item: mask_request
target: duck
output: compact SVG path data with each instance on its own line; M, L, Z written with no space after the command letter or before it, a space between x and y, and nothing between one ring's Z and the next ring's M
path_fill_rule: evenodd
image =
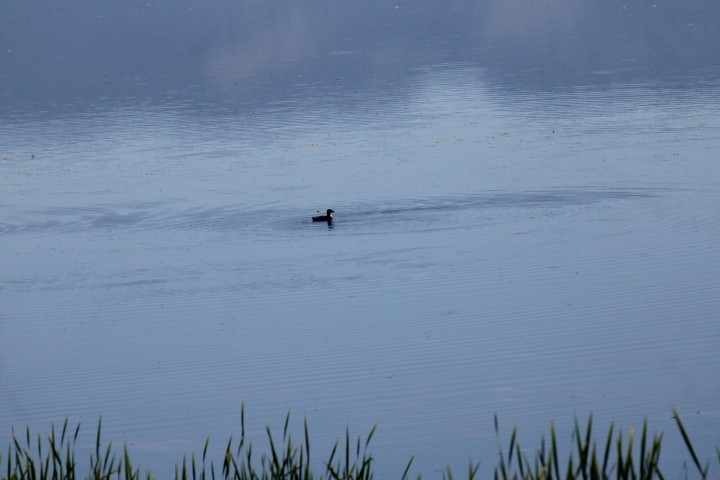
M326 215L313 216L312 219L313 222L325 222L332 223L333 219L332 214L335 211L332 209L327 209L326 214Z

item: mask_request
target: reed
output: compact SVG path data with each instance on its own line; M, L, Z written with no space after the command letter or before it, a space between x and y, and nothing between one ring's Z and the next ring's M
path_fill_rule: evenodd
M559 450L555 426L551 423L549 442L542 438L538 449L529 457L521 447L516 428L512 431L507 449L498 448L498 462L493 471L493 480L576 480L627 479L632 480L665 479L659 464L663 433L648 435L647 420L643 422L640 438L632 430L626 437L611 424L605 438L599 444L593 436L593 419L590 415L583 429L576 419L572 433L572 448L563 464L558 460L564 457ZM294 442L289 432L290 412L286 416L282 436L279 441L267 427L267 452L256 456L252 442L246 438L244 405L241 411L240 436L227 442L221 465L217 467L208 457L209 438L205 441L201 456L185 456L175 468L175 480L231 479L236 480L371 480L374 476L373 466L374 458L369 452L369 445L376 431L374 426L365 438L352 439L347 429L343 440L338 440L320 469L316 472L311 465L310 437L307 422L304 422L303 437L299 444ZM137 480L154 478L149 472L142 474L132 463L128 450L125 446L120 457L116 456L112 442L105 443L102 439L102 418L98 421L95 438L95 449L90 453L88 469L79 469L76 458L76 444L81 425L70 429L66 418L58 435L53 425L47 438L32 435L28 427L20 437L13 429L11 442L4 457L0 454L0 480L73 480L78 479L101 480ZM696 478L709 479L710 462L701 463L677 411L673 408L673 417L693 463ZM477 478L480 465L470 462L466 475L469 480ZM412 456L404 468L401 480L408 480L413 460ZM453 471L448 466L442 476L444 480L454 480ZM494 424L499 446L501 441L498 419L495 415ZM720 466L720 447L715 453ZM685 469L686 479L691 474Z

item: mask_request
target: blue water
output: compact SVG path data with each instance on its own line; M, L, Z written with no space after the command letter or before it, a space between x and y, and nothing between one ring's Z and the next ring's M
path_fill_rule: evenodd
M113 7L74 0L55 10L15 4L0 6L0 305L0 432L9 442L11 427L48 431L52 422L82 422L88 445L101 415L106 438L127 445L137 465L167 477L185 453L201 451L206 435L220 451L231 434L238 435L241 404L245 404L249 434L262 451L266 424L280 430L289 409L297 435L307 417L318 469L346 427L357 436L378 425L372 448L380 478L397 478L414 453L414 472L438 478L447 464L463 473L469 458L481 462L480 472L490 476L497 457L492 415L497 414L506 440L515 425L526 450L533 449L554 420L563 443L569 441L573 419L594 413L599 436L612 420L627 433L648 418L651 430L665 431L663 454L671 479L679 475L688 457L670 414L676 405L702 458L711 459L720 440L720 326L720 215L720 81L718 7L709 1L677 6L552 4L485 2L479 5L389 4L374 2L351 6L326 2L231 5L131 3ZM333 225L313 223L309 217L330 207L336 211Z

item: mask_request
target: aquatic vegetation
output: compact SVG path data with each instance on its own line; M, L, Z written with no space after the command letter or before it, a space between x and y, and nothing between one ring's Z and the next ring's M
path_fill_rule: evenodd
M542 439L540 448L536 452L532 463L522 451L517 435L517 429L513 429L507 453L499 452L499 462L494 471L494 479L584 479L643 479L664 478L659 465L663 434L654 434L652 440L648 438L647 419L644 420L639 442L639 451L636 457L635 444L635 432L631 430L625 442L622 432L615 433L614 423L610 425L606 438L600 449L592 436L593 420L591 415L583 433L576 419L572 436L575 449L569 456L566 466L560 463L559 456L557 434L553 423L550 428L550 446L546 449L545 438ZM709 462L702 466L677 411L673 408L673 416L691 456L699 478L709 478ZM499 437L498 420L495 416L495 430ZM717 456L720 463L720 448L717 448Z
M370 480L374 477L373 458L368 449L375 432L374 426L365 438L359 437L353 441L346 429L344 441L338 440L318 474L310 465L310 436L306 421L303 442L295 444L288 432L290 413L286 415L281 444L276 441L270 429L266 428L269 452L256 457L251 442L246 438L244 408L241 414L241 434L237 443L230 437L220 467L207 457L210 440L206 439L200 460L193 454L175 467L174 480L220 479L251 480ZM570 452L566 464L560 464L556 430L551 423L549 448L543 439L531 459L521 449L516 428L512 432L507 452L500 449L498 463L494 470L494 480L524 479L528 480L563 479L569 480L632 479L664 479L659 464L663 433L648 439L647 420L643 424L637 451L635 434L632 430L626 440L611 424L606 437L599 447L593 436L593 421L590 415L583 431L576 420L573 432L574 451ZM88 470L78 468L75 448L80 429L80 424L70 431L67 418L58 436L54 425L48 438L32 437L28 427L23 438L19 438L14 431L5 459L0 455L0 480L33 480L116 479L135 480L156 478L149 472L143 475L132 463L126 446L120 457L114 452L112 442L104 443L102 439L102 419L98 421L94 451L90 454ZM710 462L703 464L698 457L677 411L673 408L674 419L690 455L698 478L708 479ZM479 464L469 463L467 478L472 480L478 477ZM408 480L413 458L405 466L401 480ZM453 480L454 475L449 466L443 474L443 480ZM495 431L500 441L498 420L495 416ZM720 464L720 448L716 448L717 458Z

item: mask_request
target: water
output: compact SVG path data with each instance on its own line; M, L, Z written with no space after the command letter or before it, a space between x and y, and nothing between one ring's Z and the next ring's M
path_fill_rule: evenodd
M702 458L711 458L718 443L720 251L719 191L720 93L716 4L695 1L681 7L622 4L607 6L556 2L546 8L520 2L446 6L369 3L352 6L326 3L257 5L133 3L112 7L78 1L55 10L19 5L0 6L0 192L0 304L0 429L9 441L10 427L48 430L51 422L81 421L87 436L102 414L106 438L127 443L136 463L166 477L185 452L200 451L208 434L219 451L230 434L238 435L240 408L244 401L250 435L262 449L266 423L278 429L291 408L297 433L307 416L318 466L345 428L362 435L378 424L373 450L380 478L398 477L412 453L416 471L433 478L448 464L461 473L470 457L489 475L497 456L492 416L497 412L504 433L517 425L526 450L535 447L553 419L566 442L574 419L594 412L599 435L613 419L627 432L648 417L651 429L666 431L663 456L673 477L687 457L669 413L677 405ZM337 211L333 227L308 220L328 207Z

